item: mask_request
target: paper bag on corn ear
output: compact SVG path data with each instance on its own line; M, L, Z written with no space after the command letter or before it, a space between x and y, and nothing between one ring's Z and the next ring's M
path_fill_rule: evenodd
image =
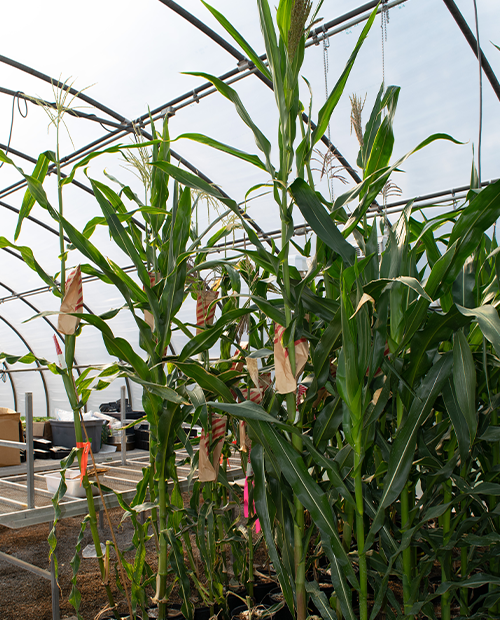
M244 368L246 358L244 357L241 350L244 351L248 349L249 343L248 341L244 341L240 343L240 350L237 350L234 356L229 359L233 362L230 370L235 370L239 372L242 372Z
M199 480L202 482L217 481L220 462L220 457L224 441L226 431L227 417L223 416L212 415L211 429L211 445L210 443L210 433L206 433L203 429L200 440L199 453ZM210 449L212 443L213 449L210 455Z
M208 290L203 290L198 293L196 309L196 315L197 335L203 331L201 328L212 325L214 320L216 305L212 303L218 298L218 291Z
M290 362L288 351L283 345L282 339L285 327L275 324L274 350L276 385L276 391L281 394L285 394L296 391L297 387L297 379L302 373L306 364L309 352L309 343L305 338L295 341L295 376L293 375Z
M259 404L263 401L265 391L271 386L272 382L271 373L264 373L259 376L259 380L258 387L252 388L249 389L249 394L248 399L257 404Z
M81 313L83 309L83 294L81 272L80 266L77 266L73 272L68 277L66 281L64 298L63 298L60 309L61 313ZM80 318L64 314L60 314L58 318L58 332L69 336L74 334L80 322Z

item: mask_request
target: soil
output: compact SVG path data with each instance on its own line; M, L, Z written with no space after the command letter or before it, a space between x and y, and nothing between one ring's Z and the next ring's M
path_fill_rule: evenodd
M0 558L0 620L52 620L51 581L13 565ZM43 524L23 529L15 530L0 526L0 551L45 569L49 569L48 555L49 547L47 540L51 525ZM76 613L69 600L71 589L72 568L70 563L74 555L76 543L81 527L82 518L68 518L60 521L57 526L60 598L60 618L76 620ZM84 620L94 620L107 606L107 597L103 586L97 559L82 557L77 579L77 586L81 594L81 606L79 612ZM119 507L109 513L119 548L124 550L132 546L133 528L130 518L121 523L123 511ZM119 605L120 614L127 612L125 595L116 588L113 571L110 581L115 600ZM152 568L156 569L156 552L153 539L146 543L147 554L146 559ZM265 547L262 543L255 554L256 565L262 572L267 558ZM81 546L82 552L92 541L89 527L87 527ZM111 540L110 528L104 518L104 529L101 535L101 541ZM192 589L192 599L195 605L200 604L196 590ZM173 603L180 603L175 590L169 600ZM133 561L134 550L125 554L127 561ZM189 502L190 494L182 494L185 505ZM110 565L114 566L114 552L112 552ZM192 540L195 558L198 553ZM147 595L155 595L152 588Z
M52 605L50 581L15 566L0 558L0 620L52 620ZM49 548L47 540L50 529L49 523L18 530L13 530L0 526L0 550L44 569L49 570L48 556ZM60 521L57 526L61 618L70 618L76 615L74 609L68 601L70 595L72 571L70 564L81 525L81 518L71 518ZM107 599L103 586L97 560L93 558L82 558L77 580L77 585L82 597L80 613L84 620L93 620L106 605ZM123 512L120 508L110 511L110 515L118 545L123 550L132 544L133 528L131 522L127 519L120 527L120 522ZM124 595L118 591L112 577L111 582L116 601L121 601L120 611L126 612L126 605ZM82 544L82 550L92 542L88 526ZM106 520L101 541L112 538ZM152 566L156 555L151 546L148 550L148 560ZM126 557L130 560L133 556L133 552Z

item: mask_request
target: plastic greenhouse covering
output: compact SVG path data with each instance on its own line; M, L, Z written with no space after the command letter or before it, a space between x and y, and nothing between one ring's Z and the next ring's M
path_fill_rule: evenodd
M256 123L278 151L277 119L273 93L250 69L179 12L173 2L154 0L75 3L59 0L44 3L22 0L4 6L0 67L0 147L26 172L31 173L39 153L56 148L56 133L45 111L33 99L53 102L60 94L56 81L68 84L94 102L69 96L67 101L77 114L66 113L60 139L60 158L68 158L63 170L67 175L75 163L90 151L133 142L139 132L150 132L148 110L160 126L164 115L170 114L170 136L199 132L253 154L256 150L252 132L240 121L232 105L212 88L199 89L207 80L182 72L202 72L220 76L233 71L230 81ZM448 133L463 144L440 141L413 155L393 178L397 186L387 200L388 217L411 198L442 193L424 200L438 210L453 209L453 201L469 183L473 157L480 158L482 182L492 181L498 173L499 98L483 70L481 106L478 60L444 0L395 0L381 5L381 10L358 57L330 124L329 138L355 171L358 144L351 125L351 94L366 100L366 119L382 82L402 87L394 123L395 157L406 153L432 133ZM0 266L0 350L17 356L29 352L52 361L56 358L53 338L57 315L26 321L39 312L59 309L59 301L14 250L2 250ZM363 5L351 0L325 0L306 50L302 99L307 112L312 95L313 118L336 82L375 3ZM189 164L243 205L249 188L266 182L266 173L230 156L188 140L178 140L171 147ZM92 160L87 168L77 170L76 183L64 186L65 216L80 229L101 213L87 177L110 183L109 174L144 196L143 185L120 154L107 154ZM33 392L34 416L53 415L55 408L69 409L60 377L33 367L4 365L0 383L0 404L24 412L24 392ZM455 0L455 5L479 43L494 73L500 76L500 33L500 5L497 0L477 0L477 29L473 0ZM23 225L17 244L30 247L45 271L55 275L59 269L59 244L53 219L37 205ZM15 168L4 164L0 171L1 236L12 242L26 187ZM259 53L264 53L256 3L249 0L212 0L212 4L229 19ZM124 305L116 289L85 276L83 288L87 309L96 314ZM111 361L98 331L88 326L77 340L76 362L82 368ZM255 191L246 205L248 213L264 232L280 229L280 218L269 193ZM354 184L348 169L335 167L333 180L321 172L326 146L321 143L313 175L324 195L336 195ZM227 41L227 35L200 0L182 0L182 9ZM102 253L124 267L127 259L99 226L92 238ZM115 334L126 338L140 351L135 325L125 310L110 323ZM123 380L117 380L105 391L92 394L87 408L95 410L100 403L118 399ZM197 212L199 228L217 216L217 205L200 203ZM188 295L181 316L188 323L195 323L195 301ZM53 173L43 182L49 198L56 202L57 180ZM220 251L231 256L233 240L243 240L243 230L235 229ZM141 387L129 384L133 408L141 409ZM172 344L177 352L186 342L186 336L175 331ZM84 261L74 249L68 256L69 268ZM295 241L301 245L307 237L301 234Z

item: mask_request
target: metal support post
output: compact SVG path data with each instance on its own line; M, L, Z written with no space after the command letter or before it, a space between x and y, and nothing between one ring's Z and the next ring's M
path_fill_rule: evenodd
M59 586L57 582L55 568L55 562L54 553L57 559L57 546L51 558L50 563L50 576L51 586L52 608L52 620L60 620L59 595Z
M34 474L34 458L33 435L33 406L32 393L28 391L25 395L25 412L26 434L26 452L27 474L27 504L29 509L35 508L35 497Z
M120 414L121 424L122 428L126 425L126 390L125 386L121 386L121 397ZM121 460L122 466L126 466L126 430L121 430Z

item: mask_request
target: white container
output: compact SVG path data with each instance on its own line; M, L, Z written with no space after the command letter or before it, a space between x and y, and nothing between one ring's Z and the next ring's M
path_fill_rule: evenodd
M67 488L66 496L83 498L86 496L84 487L80 483L80 472L77 470L67 470L65 477ZM47 490L55 494L58 490L61 479L60 472L53 472L45 475L47 486ZM92 487L92 491L94 495L98 495L98 490L96 487Z

